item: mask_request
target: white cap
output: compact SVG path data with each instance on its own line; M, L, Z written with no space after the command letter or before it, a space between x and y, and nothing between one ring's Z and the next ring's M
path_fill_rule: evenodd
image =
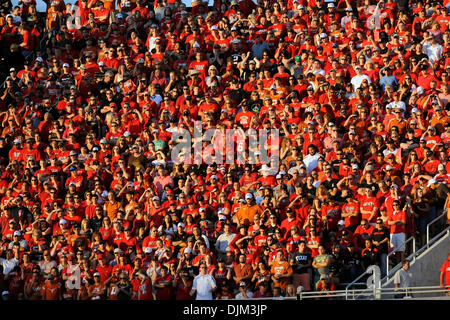
M218 220L226 220L226 216L222 214L218 215Z
M211 30L218 30L218 27L215 25L211 27Z
M70 67L68 63L64 63L63 66L64 67Z
M353 164L352 167L352 169L356 170L357 168L358 170L358 165L357 164Z
M320 39L321 37L322 39L327 37L327 34L325 33L321 33L320 35Z
M21 232L19 231L15 231L13 235L16 236L21 236Z
M276 179L282 179L282 175L281 174L277 174L276 177Z
M334 126L336 125L332 122L329 122L328 125L330 127Z
M122 252L123 251L119 248L115 248L114 251L114 253L118 253L117 254Z
M218 177L215 175L213 175L209 178L212 179L218 180Z
M127 131L124 133L124 137L128 137L132 135L131 134L129 131Z
M394 169L391 165L387 165L386 168L386 170L390 170Z
M438 170L440 171L445 170L445 168L443 164L439 164L438 166Z
M339 220L338 223L338 225L345 225L345 221L343 220Z
M95 272L94 274L94 278L96 276L100 276L100 273L99 272Z
M42 63L43 61L42 57L37 57L36 60L37 61Z
M104 138L103 137L100 141L101 144L106 144L109 142Z
M391 185L391 188L395 188L398 189L398 185L394 183Z
M416 92L419 94L423 94L424 90L423 87L420 86L416 88Z
M157 201L161 199L157 196L155 196L151 199Z
M180 222L179 222L177 226L177 227L181 227L184 228L185 227L184 223Z
M6 290L2 292L2 295L9 295L10 294L8 290Z
M199 210L199 212L203 212L207 210L203 207L200 207Z
M328 3L327 6L329 8L334 8L335 7L333 3Z
M254 196L250 193L248 193L245 195L245 199L252 199L253 197Z
M151 253L152 252L152 248L148 247L145 247L144 249L144 253Z
M218 210L218 214L224 214L224 208L219 208Z
M265 164L264 163L261 167L260 171L268 171L269 169L267 165Z
M142 64L146 61L142 58L139 58L137 62L140 64Z
M411 112L413 113L417 113L418 111L418 109L414 107L415 108L412 108Z
M67 221L65 219L61 219L59 222L59 224L67 224Z
M194 48L200 48L200 44L197 42L196 41L193 45Z
M8 71L13 72L17 70L14 68L10 68L10 70Z
M189 248L185 248L183 252L184 254L188 254L192 252L193 251Z

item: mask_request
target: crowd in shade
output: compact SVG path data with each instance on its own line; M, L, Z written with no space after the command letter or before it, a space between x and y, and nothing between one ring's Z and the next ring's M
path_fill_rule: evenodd
M7 0L0 7L1 70L4 81L0 89L0 290L2 300L160 300L281 298L295 296L298 291L324 293L336 290L357 279L372 265L380 266L381 273L402 262L411 250L408 239L414 237L418 248L427 242L427 224L444 215L433 227L437 232L450 224L448 187L450 127L449 116L449 1L303 0L215 0L210 5L194 0L190 8L178 0L78 0L72 5L62 1L45 1L45 12L36 11L36 0L21 0L15 7ZM174 157L181 133L194 135L198 123L203 132L213 128L217 134L207 141L196 139L195 146L215 145L215 162L203 154L199 162L189 161L193 149ZM244 161L226 161L219 135L229 129L244 135L232 148ZM278 132L278 136L250 151L247 133L250 128L260 132ZM277 167L262 154L279 155Z

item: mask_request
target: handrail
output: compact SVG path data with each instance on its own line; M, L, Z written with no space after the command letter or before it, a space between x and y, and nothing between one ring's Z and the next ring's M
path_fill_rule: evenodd
M366 269L360 276L359 276L354 280L346 286L345 290L346 296L346 301L347 299L347 294L349 290L350 287L356 284L356 283L361 284L361 283L357 281L360 280L360 279L368 274L369 274ZM360 289L363 290L368 290L366 289ZM354 295L354 290L352 290L353 292ZM353 294L353 298L355 298L354 296Z
M410 254L414 254L416 251L416 244L415 237L412 236L406 240L404 244L406 250L406 245L411 241L413 242L412 249L412 253ZM386 257L386 275L388 281L389 279L389 258L396 252L394 251L393 251L389 253L388 254ZM401 263L399 263L391 270L393 270Z
M427 240L427 244L429 241L430 233L430 229L431 225L438 221L447 214L446 210L443 210L443 213L438 217L433 220L429 223L427 225L427 234L426 238Z
M301 292L299 295L299 300L305 299L322 298L334 298L345 297L347 300L349 295L345 290L326 291L320 292L316 291L310 292ZM444 295L449 289L444 289L439 286L421 286L419 287L410 287L406 288L408 294L438 294L440 293ZM353 298L355 295L369 297L373 296L373 292L368 292L367 289L353 289L352 294ZM397 294L400 291L396 288L380 288L379 290L380 296L385 295ZM379 298L382 300L387 300L390 298ZM450 296L446 299L450 300ZM415 298L420 300L420 297Z

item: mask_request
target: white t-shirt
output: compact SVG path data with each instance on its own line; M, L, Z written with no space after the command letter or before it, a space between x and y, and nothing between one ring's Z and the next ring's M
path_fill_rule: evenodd
M0 258L0 262L3 267L3 274L6 275L16 266L20 263L19 262L16 258L13 258L9 260L2 258Z
M358 89L361 85L364 80L368 80L367 81L369 85L371 82L370 78L366 75L364 74L360 74L362 75L356 75L351 79L351 83L353 86L354 90Z
M196 290L196 300L212 300L213 298L211 290L212 289L217 288L215 279L210 275L208 274L204 275L198 274L194 279L192 288Z

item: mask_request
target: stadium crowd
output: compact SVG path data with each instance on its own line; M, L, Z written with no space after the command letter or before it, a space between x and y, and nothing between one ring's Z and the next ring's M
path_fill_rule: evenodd
M3 299L56 300L134 299L139 300L231 299L295 296L297 291L328 291L357 278L370 265L378 264L385 275L387 253L394 252L390 264L400 263L408 251L405 240L411 236L424 245L427 224L448 209L450 123L449 118L449 1L299 0L215 1L211 7L194 0L191 8L176 0L134 1L78 0L75 7L62 1L48 1L41 20L34 0L23 0L15 7L3 0L0 17L3 65L9 67L0 94L0 189L1 227L0 290ZM281 135L270 152L280 153L280 166L274 171L267 163L199 164L175 163L170 154L177 142L172 136L185 129L193 133L194 121L201 121L203 129L278 129ZM236 148L248 158L245 144Z

